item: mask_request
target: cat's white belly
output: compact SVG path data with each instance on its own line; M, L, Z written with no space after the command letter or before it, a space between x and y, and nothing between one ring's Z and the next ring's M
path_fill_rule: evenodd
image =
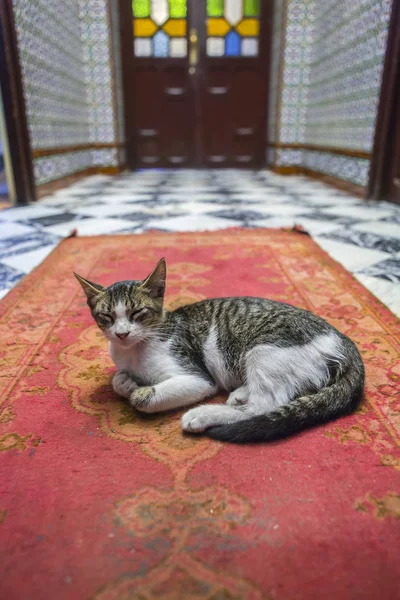
M155 385L173 377L185 374L184 370L177 362L170 353L169 348L169 342L164 342L156 341L154 342L149 342L144 345L125 349L110 342L109 348L111 357L115 364L118 370L128 371L134 379L146 384Z
M209 333L204 345L203 355L206 366L219 388L230 392L241 386L242 382L239 376L230 373L226 367L224 357L218 346L218 335L215 326L211 326Z

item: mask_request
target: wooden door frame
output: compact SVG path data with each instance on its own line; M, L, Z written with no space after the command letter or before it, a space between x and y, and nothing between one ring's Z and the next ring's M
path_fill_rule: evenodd
M124 126L126 150L126 166L134 171L137 167L137 159L135 149L134 131L135 127L135 95L132 83L129 79L135 59L132 43L133 39L132 31L133 25L133 19L132 2L128 0L117 0L118 4L121 58L124 111ZM262 56L265 62L265 115L263 127L264 137L264 150L267 146L267 130L269 111L269 95L268 91L270 79L273 14L273 0L267 0L262 8L260 17L261 21L260 26L261 35L265 35L267 39L263 45L264 49ZM201 1L205 4L206 0L187 0L188 11L196 15L199 9L194 5ZM195 103L196 118L194 135L196 142L199 138L199 132L200 124L197 101ZM206 36L202 34L199 38L199 52L204 52L206 41ZM200 168L197 152L196 151L194 167ZM263 164L266 165L266 159Z
M15 25L12 4L12 0L1 0L0 5L0 69L1 89L7 137L13 180L12 184L15 192L15 201L17 205L24 205L36 200L36 195L31 147L23 91L22 76L19 58Z
M128 168L134 170L137 166L134 135L135 113L135 96L129 76L132 72L132 63L135 59L132 42L133 38L132 32L133 24L133 17L132 2L125 0L118 0L118 5L121 59L123 95L124 111L124 130L125 138L126 164Z
M375 134L367 194L367 198L373 200L389 200L390 180L393 164L393 152L395 145L396 128L395 123L397 102L400 102L400 91L399 87L400 75L400 0L393 0L388 35L377 118L375 128Z

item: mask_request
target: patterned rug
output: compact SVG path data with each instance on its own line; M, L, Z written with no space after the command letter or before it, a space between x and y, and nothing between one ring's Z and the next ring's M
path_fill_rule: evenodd
M2 556L0 563L0 597L9 599L122 600L138 599L280 600L400 598L398 579L398 547L400 532L400 322L305 234L259 229L203 233L73 238L63 241L50 256L1 302L0 347L0 529ZM356 341L365 359L367 374L367 396L356 414L280 442L238 447L180 433L180 413L144 416L135 413L111 391L110 378L113 371L105 343L93 323L72 270L102 284L145 276L163 254L169 265L167 307L221 295L260 295L313 310Z

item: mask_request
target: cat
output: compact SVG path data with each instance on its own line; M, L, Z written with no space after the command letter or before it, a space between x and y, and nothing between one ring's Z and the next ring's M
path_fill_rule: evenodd
M212 397L221 389L229 393L226 404L199 405L187 411L182 418L182 429L187 432L198 433L202 432L214 439L239 443L273 440L351 412L356 408L363 392L365 376L363 362L355 344L348 338L315 314L288 304L261 298L245 297L210 299L187 305L170 312L163 309L166 280L166 264L163 258L145 280L123 281L104 287L75 274L86 295L91 314L109 342L110 354L117 368L113 381L113 389L139 411L153 413L192 405Z

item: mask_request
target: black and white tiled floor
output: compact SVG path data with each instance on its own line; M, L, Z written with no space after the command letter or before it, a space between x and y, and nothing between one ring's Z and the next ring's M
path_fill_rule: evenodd
M254 227L289 227L295 224L302 225L325 250L351 272L400 317L400 207L386 203L367 203L304 177L283 177L264 171L222 170L218 171L160 170L125 174L117 178L102 176L91 177L27 207L0 210L0 297L4 296L22 277L42 261L57 244L76 227L79 235L89 235L123 233L138 233L151 229L170 231L214 230L237 226Z

